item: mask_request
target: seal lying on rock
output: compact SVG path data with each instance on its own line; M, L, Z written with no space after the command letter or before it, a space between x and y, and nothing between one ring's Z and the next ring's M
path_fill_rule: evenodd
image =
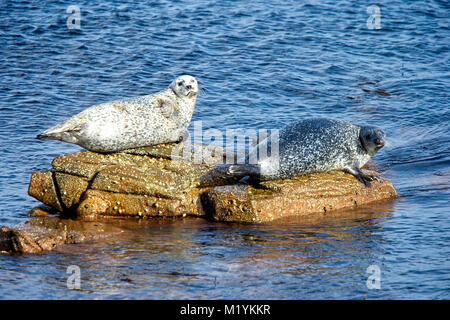
M268 180L283 179L315 172L327 172L333 170L343 170L354 175L360 181L369 186L371 181L380 179L375 176L366 174L360 169L385 143L385 133L377 127L355 125L345 121L322 118L314 118L295 122L283 128L279 133L278 150L279 157L268 156L258 159L256 164L248 164L248 159L257 159L254 153L259 149L269 150L277 141L272 141L273 137L263 140L246 158L246 164L229 165L227 170L228 174L241 177L248 176L256 180Z
M100 152L115 152L127 149L180 141L185 134L194 110L198 89L196 78L188 75L177 77L168 88L155 94L137 97L105 103L91 107L61 123L37 135L36 139L45 139L58 140L76 144L91 151Z

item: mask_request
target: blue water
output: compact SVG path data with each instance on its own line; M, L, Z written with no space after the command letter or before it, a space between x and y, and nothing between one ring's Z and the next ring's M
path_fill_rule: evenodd
M15 225L27 220L27 211L39 203L26 194L31 171L48 169L54 156L81 150L77 146L56 142L34 140L36 134L93 104L156 92L167 86L179 74L193 74L204 89L198 99L193 121L203 120L203 128L278 128L293 120L314 116L325 116L380 126L386 131L389 143L373 159L382 175L393 182L401 196L398 200L318 221L292 220L264 225L225 224L190 218L158 222L132 227L120 238L68 247L56 252L18 257L0 256L0 298L66 299L70 298L253 299L362 299L365 294L368 299L450 299L450 293L450 151L450 101L449 96L450 76L450 4L446 1L304 1L131 1L125 4L107 0L98 5L86 0L45 2L33 1L0 1L0 225ZM68 290L66 269L72 264L81 268L81 290ZM377 3L381 14L380 29L368 29L366 8ZM377 265L381 273L381 289L368 289L366 283L369 265ZM81 13L80 30L68 30L68 5L78 5Z

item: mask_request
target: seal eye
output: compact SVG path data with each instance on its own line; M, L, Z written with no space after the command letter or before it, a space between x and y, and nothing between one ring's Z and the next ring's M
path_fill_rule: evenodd
M183 82L181 80L179 83L178 81L178 86L182 86L183 84Z

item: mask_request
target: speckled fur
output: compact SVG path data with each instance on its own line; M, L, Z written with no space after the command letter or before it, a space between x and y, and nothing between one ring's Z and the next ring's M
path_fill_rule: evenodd
M76 144L91 151L102 152L115 152L126 149L179 141L180 137L184 135L191 120L195 105L198 89L197 82L192 76L181 76L174 81L169 88L155 94L137 97L100 104L89 108L37 136L41 139L54 139ZM193 86L189 91L180 91L176 84L181 80L188 82Z
M279 137L279 165L275 164L272 158L258 159L258 166L253 166L242 167L254 172L246 172L251 175L255 173L255 167L258 171L258 179L263 180L282 179L314 172L327 172L333 170L357 169L362 167L371 157L362 144L360 138L360 131L362 127L344 121L321 118L310 119L298 121L287 126L280 130ZM260 143L259 148L265 148L268 142L267 139ZM231 171L236 170L235 166Z

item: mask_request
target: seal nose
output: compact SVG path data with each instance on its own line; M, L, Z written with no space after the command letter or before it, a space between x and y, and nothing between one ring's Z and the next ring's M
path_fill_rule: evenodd
M192 88L192 86L191 85L187 85L186 88L187 90L191 90Z
M385 145L385 141L383 139L379 138L378 137L375 141L375 144L380 147L383 147Z

